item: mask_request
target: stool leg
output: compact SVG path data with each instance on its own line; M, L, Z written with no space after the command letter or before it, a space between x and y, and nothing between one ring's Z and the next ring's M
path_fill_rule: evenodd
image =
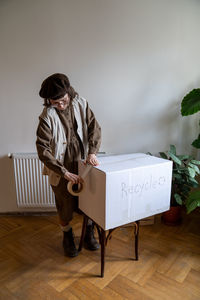
M138 260L138 248L139 234L139 221L136 221L135 232L135 259Z
M78 251L81 251L82 249L85 235L87 223L88 223L88 217L85 215L84 214L82 229L82 231L80 240L79 247Z
M104 273L105 257L105 248L106 238L106 234L105 230L101 229L101 277L104 277Z

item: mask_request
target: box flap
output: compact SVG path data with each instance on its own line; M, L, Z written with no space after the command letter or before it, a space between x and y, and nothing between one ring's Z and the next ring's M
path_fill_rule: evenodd
M99 166L95 167L96 168L106 173L116 172L119 171L131 169L144 167L158 164L169 163L171 161L141 153L136 153L132 154L128 154L116 155L108 156L98 157L99 162Z

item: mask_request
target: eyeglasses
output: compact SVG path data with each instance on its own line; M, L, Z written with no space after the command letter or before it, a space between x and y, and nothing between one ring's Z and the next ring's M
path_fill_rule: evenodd
M56 107L61 104L63 104L63 105L68 103L68 98L69 100L68 95L67 93L63 98L57 100L49 99L52 107Z

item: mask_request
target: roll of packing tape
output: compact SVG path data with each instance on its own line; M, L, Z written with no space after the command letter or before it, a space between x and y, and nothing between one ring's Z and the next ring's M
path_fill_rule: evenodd
M69 193L75 196L77 196L83 191L84 187L84 183L79 183L78 186L78 190L75 190L74 192L73 187L74 184L72 182L68 182L67 188ZM87 175L90 171L92 167L92 165L87 165L84 171L81 176L83 180L84 180Z
M68 182L67 186L68 192L72 195L77 196L82 192L84 188L84 184L83 183L79 183L78 185L78 189L77 190L73 190L73 185L75 185L71 182Z

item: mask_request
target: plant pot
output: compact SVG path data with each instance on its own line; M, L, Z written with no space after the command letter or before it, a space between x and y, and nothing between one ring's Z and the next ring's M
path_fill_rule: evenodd
M181 206L172 206L171 205L170 210L169 210L163 213L162 218L162 219L164 223L165 224L171 226L179 225L180 224L182 219L181 218Z

